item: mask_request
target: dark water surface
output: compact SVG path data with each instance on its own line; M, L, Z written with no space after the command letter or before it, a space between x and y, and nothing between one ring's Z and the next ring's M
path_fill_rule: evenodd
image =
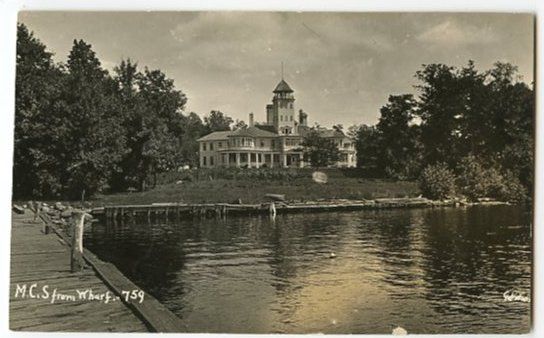
M511 206L489 206L465 208L424 209L280 215L273 221L265 217L232 217L225 221L217 220L155 221L150 224L145 220L110 225L96 224L86 232L86 246L104 260L112 262L146 292L154 296L184 320L188 332L327 333L388 333L399 324L410 333L510 333L528 332L530 323L530 303L505 301L503 295L506 290L531 291L531 216L524 209ZM336 258L329 258L331 252L335 252Z

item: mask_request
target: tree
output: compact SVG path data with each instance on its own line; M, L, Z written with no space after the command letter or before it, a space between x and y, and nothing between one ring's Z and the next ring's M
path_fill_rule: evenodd
M371 126L362 124L364 125L354 126L350 127L350 135L355 141L355 147L357 154L357 167L362 168L371 176L381 176L378 170L378 159L381 157L379 136L375 126Z
M14 168L14 196L79 198L84 190L88 196L100 191L125 189L130 186L142 187L159 172L173 169L182 164L196 164L198 160L198 145L196 139L209 132L196 113L184 115L183 110L187 100L184 94L174 86L174 82L159 70L149 70L139 71L137 65L130 60L123 60L114 70L115 77L111 77L101 66L100 62L90 45L81 40L75 40L66 64L55 65L46 47L30 33L24 25L18 25L17 58L15 145ZM219 113L211 114L209 122L212 128L222 128L221 123L230 125L231 119Z
M415 87L420 91L416 98L409 94L390 96L387 104L381 108L379 122L374 126L360 126L349 130L355 136L359 167L375 169L375 173L398 179L418 177L422 167L444 162L450 169L457 168L461 164L474 172L482 172L468 165L467 158L476 158L486 173L472 179L475 184L469 185L460 180L461 190L466 192L472 185L479 195L486 194L487 190L476 187L477 183L492 176L507 177L512 184L501 184L501 196L515 196L514 200L519 200L520 193L525 190L532 194L534 163L533 151L534 147L534 90L520 80L516 67L507 63L496 63L492 69L482 72L476 69L474 62L470 61L465 67L457 68L441 64L424 65L422 70L416 71L416 77L421 83ZM460 176L470 176L466 173Z
M107 188L109 179L118 168L118 164L125 151L125 135L121 125L122 119L117 113L119 106L115 92L114 83L105 70L102 69L99 61L90 45L81 40L74 40L73 46L68 57L67 68L67 74L64 82L63 99L65 103L64 122L67 126L67 132L61 142L64 147L63 158L59 159L65 166L65 170L61 174L61 181L65 186L67 195L72 198L79 197L82 192L93 193Z
M309 132L304 138L302 144L304 156L304 161L309 162L314 167L326 167L337 162L340 158L340 152L333 140L325 138L320 135L319 131L314 129Z
M246 123L242 120L236 120L236 121L232 127L233 132L234 131L239 129L243 129L248 127Z
M137 70L137 65L128 60L123 62L115 69L118 94L122 99L125 109L123 116L128 148L121 162L121 171L116 177L113 183L117 189L125 189L132 186L144 190L147 182L152 178L154 186L157 173L175 168L184 161L183 154L180 150L185 131L185 117L181 114L187 100L184 94L175 88L173 80L169 79L159 70L150 70L145 68L143 73Z
M181 139L181 144L179 150L183 165L184 163L192 167L196 167L199 162L199 146L197 139L207 134L208 130L197 113L191 112L187 116L183 115L182 124L183 133Z
M459 83L455 68L442 64L424 65L423 70L417 71L416 76L423 84L416 86L420 91L418 107L418 115L421 120L421 132L424 149L425 163L431 163L443 162L453 165L459 156L459 149L461 142L460 118L464 107L463 92L465 88Z
M524 83L519 81L516 67L510 64L497 62L489 73L490 81L488 86L491 92L493 115L489 118L494 126L490 142L491 153L489 161L499 162L503 169L509 172L506 176L515 176L523 185L531 197L533 192L534 172L534 123L535 101L534 90Z
M204 122L209 132L220 131L226 131L230 130L230 126L233 122L233 119L220 111L212 110L209 115L204 117Z
M334 130L338 132L344 133L343 132L343 125L341 124L335 124L337 125L333 125L332 128Z
M159 70L149 70L146 68L143 74L138 80L139 95L146 111L147 115L143 132L144 138L144 148L142 154L142 165L143 171L139 176L140 180L139 182L142 189L144 180L151 174L153 178L153 185L155 185L157 173L173 169L177 167L181 162L180 154L176 150L179 146L179 141L183 134L182 123L182 112L187 100L184 94L175 88L173 80L166 77L166 75Z
M17 28L15 117L13 171L13 193L15 198L21 198L30 196L45 197L58 196L62 190L62 185L57 174L60 170L62 164L58 162L59 148L59 139L64 132L63 115L59 108L62 104L60 98L62 91L62 79L64 75L61 68L54 64L51 53L47 52L45 46L30 32L24 24L19 24Z
M385 172L388 177L399 179L417 178L420 170L421 157L419 143L420 139L419 127L413 124L413 120L415 115L416 102L411 94L390 96L387 104L380 109L381 116L376 127L379 150L381 154L378 158L377 167Z

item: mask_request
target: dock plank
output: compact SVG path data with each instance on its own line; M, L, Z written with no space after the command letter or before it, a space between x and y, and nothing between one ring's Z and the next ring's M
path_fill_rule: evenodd
M126 304L119 300L107 304L103 302L78 299L76 290L92 289L93 293L98 294L108 292L113 292L98 275L95 271L89 268L81 273L70 273L70 248L64 241L55 234L44 234L41 220L34 222L31 215L27 213L22 215L13 214L12 221L11 242L10 319L10 329L18 331L115 332L148 332L149 328ZM64 294L76 296L76 300L59 301L51 303L51 293L55 288ZM33 295L38 295L44 298L29 298L29 287L35 283ZM42 287L48 285L49 297L45 298ZM21 292L17 293L17 287L26 286L24 298Z

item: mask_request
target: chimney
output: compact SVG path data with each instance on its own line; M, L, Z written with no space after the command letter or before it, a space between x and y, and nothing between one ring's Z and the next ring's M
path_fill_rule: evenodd
M307 115L301 108L299 111L299 122L301 126L307 126Z
M254 115L255 114L251 113L249 115L249 127L253 127L254 125Z

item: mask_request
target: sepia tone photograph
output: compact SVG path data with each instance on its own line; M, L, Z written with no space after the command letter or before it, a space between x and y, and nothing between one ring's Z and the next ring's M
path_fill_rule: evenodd
M532 329L533 231L535 120L535 15L530 13L378 12L291 12L185 11L158 12L21 11L17 21L9 298L9 327L11 331L60 332L130 332L308 334L527 334Z

